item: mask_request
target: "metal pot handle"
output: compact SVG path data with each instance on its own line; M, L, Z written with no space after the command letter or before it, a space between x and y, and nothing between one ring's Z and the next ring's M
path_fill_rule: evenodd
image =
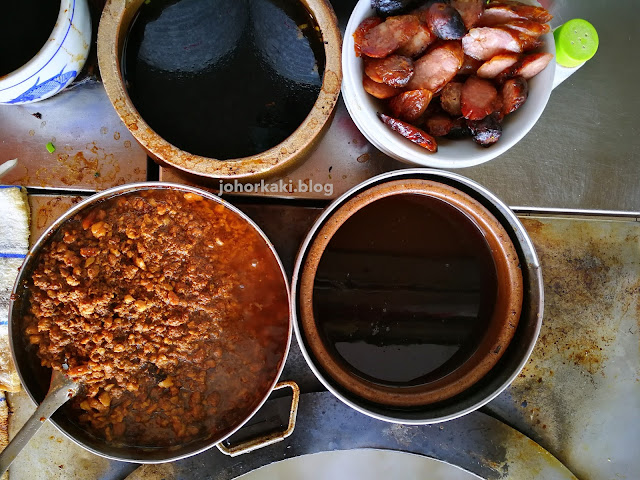
M292 398L290 410L289 421L287 429L282 432L271 433L260 437L248 440L234 446L228 447L221 443L216 444L217 448L224 454L232 457L251 452L258 449L279 442L292 435L295 426L300 394L299 386L293 381L278 382L273 391L287 387L292 388Z

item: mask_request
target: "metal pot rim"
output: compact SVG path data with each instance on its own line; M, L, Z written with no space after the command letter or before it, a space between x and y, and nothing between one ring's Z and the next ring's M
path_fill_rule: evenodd
M294 330L303 355L308 365L324 386L343 402L362 413L381 420L394 423L418 425L439 423L457 418L484 406L508 387L524 367L532 352L540 331L544 304L542 276L539 261L533 245L525 229L512 210L486 188L476 182L461 175L446 171L422 168L413 168L384 173L363 182L349 190L329 205L312 226L300 247L294 268L291 287L291 310ZM343 204L358 193L376 184L391 180L410 178L423 178L438 181L461 188L490 210L500 219L504 220L504 225L521 256L524 278L524 290L530 305L523 304L521 320L513 342L525 344L510 366L509 372L497 376L491 371L492 379L479 381L481 385L453 398L451 402L433 410L428 405L422 410L393 410L368 403L350 394L330 379L318 365L306 343L300 323L298 304L299 290L304 261L315 236L330 216ZM501 359L495 371L503 364Z
M14 305L26 274L30 269L31 263L37 259L41 249L62 224L82 210L93 206L101 201L135 191L151 189L171 189L194 193L222 205L241 217L263 238L276 260L281 273L290 307L291 303L291 294L287 276L280 258L268 237L248 215L211 192L195 187L165 182L140 182L116 187L105 190L89 197L71 208L55 221L39 238L29 250L14 284L9 307L9 340L12 358L24 389L35 405L39 403L27 385L20 363L16 355L16 346L13 338L20 332L14 332L15 324L13 317L20 314L19 308L14 314ZM220 438L213 439L202 446L186 452L173 454L183 447L143 448L142 452L158 452L166 449L168 454L161 458L146 459L142 456L130 457L108 453L86 444L64 428L52 417L51 421L58 430L72 441L89 451L105 458L120 461L140 463L161 463L186 458L205 451L234 434L262 407L275 387L284 368L291 344L293 316L289 307L287 338L281 361L268 390L254 410L227 434ZM127 447L108 447L123 452L127 451Z

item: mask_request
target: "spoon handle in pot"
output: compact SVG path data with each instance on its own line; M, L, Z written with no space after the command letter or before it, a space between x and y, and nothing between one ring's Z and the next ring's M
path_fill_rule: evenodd
M46 396L42 402L9 444L0 454L0 476L6 472L10 465L36 432L38 431L47 419L59 408L70 399L76 395L79 389L80 385L65 375L58 372L54 371L50 388Z

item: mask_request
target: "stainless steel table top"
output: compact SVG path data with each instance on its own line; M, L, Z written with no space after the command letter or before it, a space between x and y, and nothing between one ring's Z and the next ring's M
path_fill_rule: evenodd
M640 478L640 458L636 453L640 438L640 350L638 344L640 311L640 223L634 219L548 215L520 216L540 256L545 288L545 313L540 337L527 365L512 385L481 410L526 435L547 450L582 480ZM61 435L49 423L34 439L11 467L17 478L84 478L121 479L135 467L102 459L85 451ZM237 205L256 222L273 242L290 276L300 241L322 210L294 205L268 205L246 201ZM63 212L79 201L80 197L31 195L32 242ZM282 378L296 381L304 393L319 391L323 388L306 364L294 338ZM205 478L202 468L207 467L209 475L217 474L218 452L214 449L174 465L180 475L167 475L162 478ZM24 392L9 396L14 412L11 427L13 435L35 408ZM406 432L425 431L433 446L452 453L460 444L441 443L427 432L449 431L451 423L427 427L408 427ZM368 438L355 422L350 431L340 427L333 432L339 438L360 438L365 446ZM499 436L484 436L487 448L500 450L513 447L512 439ZM485 455L487 469L485 479L501 478L501 465L492 464ZM276 452L289 446L286 442L258 456L273 454L273 458L285 458ZM233 459L240 469L250 461L248 456ZM405 450L411 451L413 435L406 434ZM351 410L352 418L366 418L357 411ZM90 464L92 473L80 474ZM512 459L528 459L524 453ZM271 418L266 412L262 419ZM300 436L294 433L293 442Z
M636 59L635 35L640 31L640 20L634 0L620 0L613 3L596 0L546 0L555 16L552 25L556 26L574 17L585 18L594 24L599 33L600 47L596 56L555 90L543 115L531 131L521 142L501 156L482 165L458 171L483 184L510 205L538 209L621 211L640 215L640 128L634 114L640 110L640 96L635 89L640 73L640 63ZM21 106L0 106L0 162L17 157L20 164L1 179L3 183L70 190L98 190L141 179L146 171L146 156L129 134L108 102L101 84L89 83L36 104ZM315 183L331 184L333 198L372 175L407 166L385 156L369 145L350 119L342 102L328 134L308 160L281 178L287 180L311 180ZM343 27L356 0L333 0L337 13ZM186 178L177 172L162 168L160 174L162 180L206 184L202 179ZM57 150L52 154L46 153L45 144L54 138ZM298 197L328 199L324 193L298 194ZM34 118L33 113L39 113L43 119ZM217 180L208 184L217 188Z
M600 47L595 57L562 84L554 90L544 113L534 128L519 144L495 160L480 166L461 170L462 174L473 178L498 194L509 204L515 206L579 209L612 210L640 212L640 124L635 116L640 109L640 95L636 90L640 71L635 42L640 31L640 18L637 1L627 0L608 2L597 0L556 0L551 8L555 16L551 26L557 26L573 18L584 18L595 26L599 35Z
M622 236L618 224L633 231L636 225L614 223L609 231L605 220L596 236L604 242L599 256L579 248L593 243L580 225L561 227L541 225L560 236L547 255L566 252L565 264L588 267L579 260L602 257L612 261L601 281L582 281L576 277L570 285L584 285L584 296L567 301L564 287L568 273L550 268L547 263L550 306L555 298L558 307L545 316L547 330L523 376L487 409L508 422L554 453L582 478L636 478L640 473L634 452L638 444L638 381L628 376L621 382L619 372L623 365L637 372L638 288L637 237ZM552 93L548 106L538 123L518 145L487 164L458 171L486 186L510 205L533 210L555 209L624 212L640 218L640 129L634 115L640 110L640 97L634 88L640 73L634 40L640 29L640 17L635 0L608 2L597 0L546 0L555 16L554 26L576 17L588 19L599 31L600 48L596 56ZM0 162L17 157L20 164L0 179L0 183L70 191L93 191L154 176L154 169L148 169L146 156L127 131L109 103L101 84L89 82L42 102L24 106L0 106ZM287 179L333 184L332 198L375 174L407 166L383 156L363 139L341 103L328 135L308 160L282 178ZM40 229L69 205L56 203L35 221ZM333 0L343 27L355 0ZM166 168L159 173L162 180L193 181ZM613 238L634 240L617 242L620 251L605 242ZM51 140L57 149L50 155L44 147ZM305 197L327 199L323 193ZM565 245L562 235L574 239ZM549 367L559 361L560 369ZM597 274L603 266L595 263ZM208 182L215 188L219 182Z
M573 18L585 18L599 30L600 46L596 55L573 75L553 91L544 113L532 130L514 147L495 159L482 165L458 170L462 174L480 182L510 205L539 210L544 209L618 211L640 214L640 125L634 114L640 110L640 96L635 89L640 73L640 63L634 60L636 48L634 36L640 31L640 16L637 12L637 2L626 0L611 3L598 0L552 0L541 3L549 4L554 17L551 23L554 28ZM296 183L300 180L321 184L333 184L333 198L375 174L407 166L380 153L365 140L350 119L344 105L340 104L330 131L309 160L281 178ZM173 170L162 169L161 179L171 181L194 181ZM336 11L344 24L354 0L341 2ZM327 198L323 193L296 195L299 197Z

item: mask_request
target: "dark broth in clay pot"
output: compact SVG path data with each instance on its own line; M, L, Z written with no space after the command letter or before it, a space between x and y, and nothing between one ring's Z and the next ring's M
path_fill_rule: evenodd
M332 238L320 261L314 285L314 315L326 345L355 374L380 385L393 386L411 386L422 385L451 373L473 354L483 337L492 314L497 288L495 265L487 241L464 213L440 200L421 195L405 194L380 199L358 211L344 223Z
M274 147L291 135L311 111L320 91L325 62L323 43L316 24L310 14L300 2L293 0L153 0L142 5L129 31L122 61L125 83L132 101L141 116L156 133L177 147L192 154L224 160L254 155Z

